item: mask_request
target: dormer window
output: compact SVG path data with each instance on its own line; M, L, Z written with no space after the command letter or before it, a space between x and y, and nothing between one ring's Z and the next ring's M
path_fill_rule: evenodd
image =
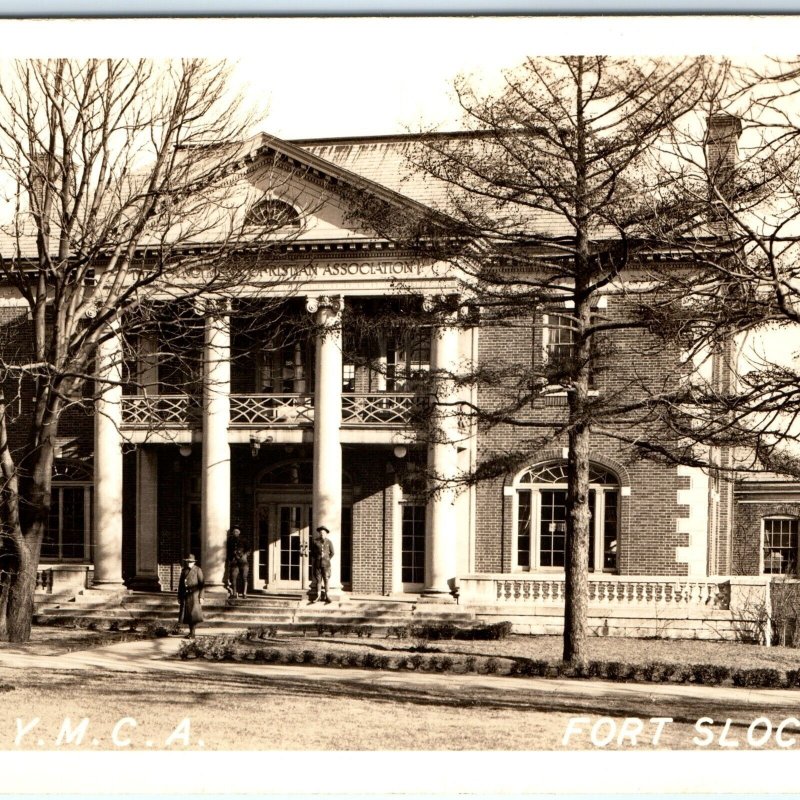
M296 209L288 203L276 199L266 198L261 200L251 207L246 216L245 224L249 226L257 226L270 229L276 229L288 227L300 228L300 216Z

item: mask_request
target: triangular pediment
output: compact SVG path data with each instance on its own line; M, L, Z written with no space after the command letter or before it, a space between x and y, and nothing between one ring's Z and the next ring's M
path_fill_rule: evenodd
M286 218L293 222L275 232L276 236L290 237L299 241L370 240L385 238L385 233L370 225L361 211L361 204L370 203L402 215L429 219L437 214L426 206L290 143L267 135L255 138L239 162L243 203L250 209L261 203L287 206Z

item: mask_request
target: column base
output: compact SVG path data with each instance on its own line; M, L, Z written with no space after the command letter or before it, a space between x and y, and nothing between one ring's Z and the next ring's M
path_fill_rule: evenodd
M215 583L211 584L205 583L203 591L207 594L211 594L215 596L220 595L229 595L228 588L221 583Z
M417 603L424 604L434 604L451 605L457 603L457 599L451 591L423 590Z
M93 580L90 588L95 590L111 592L124 592L128 591L128 588L122 580L116 581L101 581Z

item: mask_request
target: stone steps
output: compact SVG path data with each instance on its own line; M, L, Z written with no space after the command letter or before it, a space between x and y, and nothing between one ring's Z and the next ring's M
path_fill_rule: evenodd
M318 625L341 626L371 626L374 631L416 624L434 623L471 624L475 622L475 614L456 605L441 605L417 603L416 598L391 600L383 597L349 599L329 604L309 604L305 598L257 595L231 600L222 595L208 594L204 600L204 629L227 631L242 630L260 625L273 626L280 630L313 630ZM94 623L101 627L114 623L121 624L174 623L177 619L177 599L174 593L125 593L105 596L91 592L67 600L59 599L54 602L39 602L35 621L41 624L58 621L66 625L80 620L84 623Z

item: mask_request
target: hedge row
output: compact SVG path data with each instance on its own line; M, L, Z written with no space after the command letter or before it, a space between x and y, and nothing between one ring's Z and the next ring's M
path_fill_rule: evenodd
M580 668L559 662L521 658L506 658L393 653L382 653L351 651L336 651L290 650L278 648L244 648L228 635L191 640L183 643L178 655L183 659L202 658L218 661L251 661L274 664L305 664L353 668L497 674L519 677L602 679L611 681L719 685L730 681L733 686L757 688L800 688L800 669L784 672L769 668L740 669L732 670L724 666L704 664L678 665L659 662L636 664L614 661L592 661Z
M386 638L406 639L411 638L427 641L448 640L467 640L482 641L506 639L511 633L512 629L511 623L505 621L491 624L479 623L465 626L448 623L431 623L391 626L386 629ZM346 637L371 638L379 628L369 624L340 624L319 622L315 623L297 624L291 627L304 633L313 629L320 638L324 635ZM278 628L274 625L261 625L248 628L245 635L248 640L262 639L261 640L276 638Z

